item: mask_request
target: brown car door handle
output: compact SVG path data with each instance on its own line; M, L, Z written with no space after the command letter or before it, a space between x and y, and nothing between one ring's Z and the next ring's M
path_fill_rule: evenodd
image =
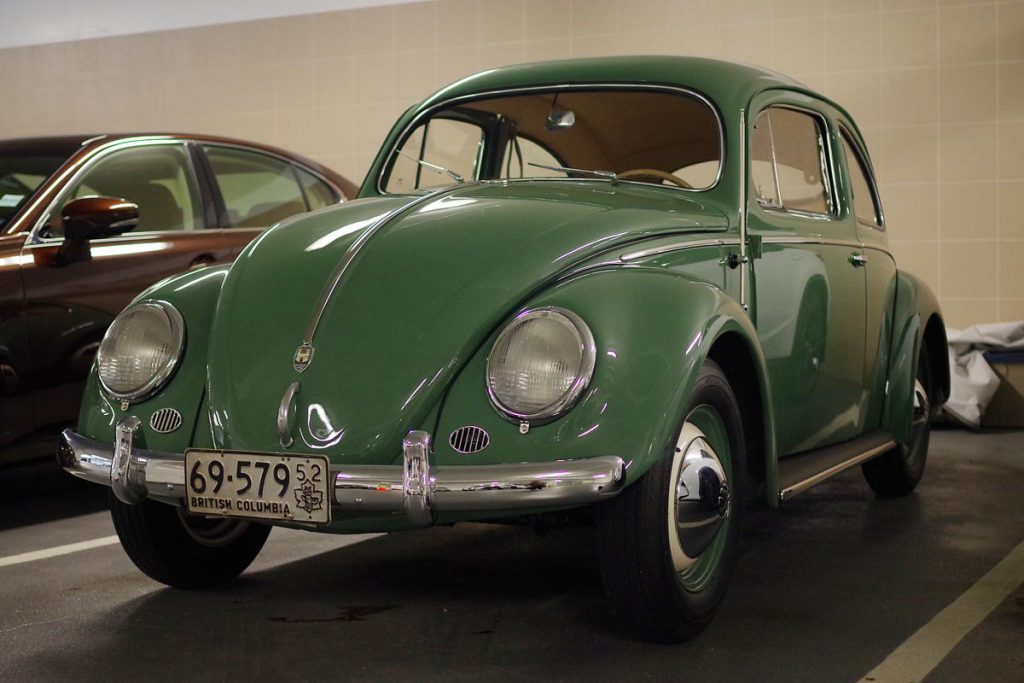
M189 267L191 269L203 267L214 264L216 260L213 255L207 254L199 256L192 260Z
M849 262L855 267L862 267L866 265L867 261L865 257L862 253L854 252L849 257Z

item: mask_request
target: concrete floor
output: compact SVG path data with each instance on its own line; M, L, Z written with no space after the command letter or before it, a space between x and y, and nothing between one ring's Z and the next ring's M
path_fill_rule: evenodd
M467 680L857 681L1024 541L1024 432L982 434L936 431L925 478L914 496L889 501L874 499L857 469L796 497L781 510L754 512L735 579L717 619L701 638L680 646L659 646L633 641L619 630L602 596L592 532L585 529L558 531L541 538L524 529L471 525L360 539L275 530L256 564L227 590L188 592L163 588L137 571L117 544L0 568L0 681L98 680ZM102 490L64 476L48 463L0 470L0 558L113 534ZM928 683L971 680L1024 682L1024 588L1019 586L924 679Z

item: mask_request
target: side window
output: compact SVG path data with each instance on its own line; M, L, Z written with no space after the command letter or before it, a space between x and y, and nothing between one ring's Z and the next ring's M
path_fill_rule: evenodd
M549 167L565 165L543 146L525 137L515 137L507 144L499 177L503 178L542 177L567 177L566 173L530 165L531 163Z
M226 208L230 227L268 227L284 219L307 210L301 189L291 164L270 156L229 147L204 146Z
M451 171L468 180L475 179L483 140L483 129L475 124L455 119L434 118L413 131L396 153L385 190L390 193L399 193L450 184L453 180L443 169Z
M296 166L295 169L304 190L307 202L310 210L314 210L337 203L340 200L338 194L322 180L316 176Z
M867 225L878 228L882 227L881 213L878 200L873 189L873 184L868 181L869 172L856 147L850 140L846 131L841 129L841 140L850 176L853 199L854 212L858 221Z
M59 203L61 207L72 200L88 196L106 196L124 199L139 206L139 225L136 231L192 230L202 226L199 195L192 174L187 151L181 145L154 145L134 148L112 153L87 170L65 193ZM52 220L45 233L50 237L62 237L63 231L58 220Z
M752 176L758 200L763 206L816 214L830 214L832 207L826 179L824 142L820 122L810 114L781 107L772 107L760 113L755 123L752 139Z

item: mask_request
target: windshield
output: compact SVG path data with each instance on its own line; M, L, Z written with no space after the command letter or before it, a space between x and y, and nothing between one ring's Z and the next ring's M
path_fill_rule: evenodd
M685 92L631 88L561 89L463 101L437 110L415 126L401 139L386 168L382 188L388 193L405 193L450 184L455 177L480 180L530 178L602 177L674 186L697 191L714 186L721 164L722 140L718 118L708 102Z
M57 153L52 151L33 153L0 150L0 227L7 223L33 195L42 183L68 158L69 154Z

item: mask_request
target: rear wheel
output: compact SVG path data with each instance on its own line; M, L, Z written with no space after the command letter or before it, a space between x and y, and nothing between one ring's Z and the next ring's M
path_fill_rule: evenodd
M883 497L892 497L906 495L912 491L923 476L930 439L931 381L930 368L926 349L921 348L913 395L912 436L907 443L901 444L887 453L864 464L862 470L869 485L876 494Z
M135 505L124 504L111 493L110 500L112 519L121 543L129 557L140 570L155 580L174 587L199 588L222 584L238 576L257 556L271 531L269 526L236 519L208 519L191 515L180 508L148 500Z
M671 454L663 459L622 494L599 509L600 560L606 593L627 627L649 641L678 642L695 636L709 623L724 596L736 561L738 537L746 494L744 442L739 408L734 394L719 366L709 360L701 370Z

